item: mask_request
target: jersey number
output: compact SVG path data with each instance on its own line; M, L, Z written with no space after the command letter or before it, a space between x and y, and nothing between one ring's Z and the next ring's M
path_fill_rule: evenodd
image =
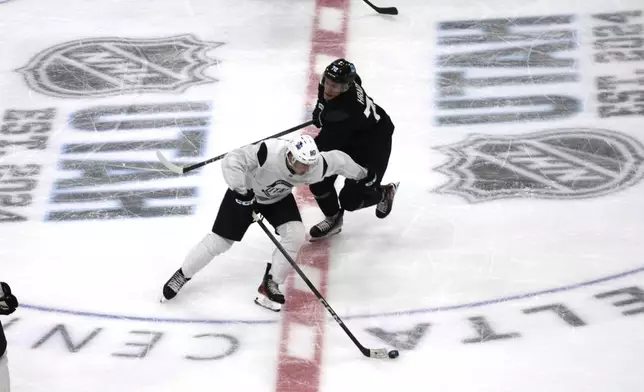
M366 97L366 107L364 111L364 115L368 118L371 114L373 112L374 117L377 123L380 119L380 116L377 114L375 105L371 98L370 97Z

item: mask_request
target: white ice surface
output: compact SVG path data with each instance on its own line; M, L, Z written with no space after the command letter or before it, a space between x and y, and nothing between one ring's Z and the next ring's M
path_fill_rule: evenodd
M640 1L566 1L454 0L443 2L417 0L377 0L380 6L396 5L401 15L380 17L358 0L351 1L347 55L356 64L368 93L391 114L397 129L386 181L402 181L393 213L382 222L370 210L347 214L342 234L333 238L326 298L364 344L373 348L388 345L367 330L409 331L421 323L431 324L412 350L403 350L395 362L363 358L331 318L326 325L319 391L408 391L637 392L644 390L644 313L622 314L643 305L614 306L629 296L595 298L599 294L630 287L644 288L644 189L642 184L602 197L578 200L509 199L472 205L457 196L432 193L448 179L433 169L449 159L431 148L461 141L470 133L513 135L557 128L588 127L615 129L643 142L643 116L597 119L594 76L607 74L627 78L644 62L601 67L592 63L592 13L644 9ZM210 229L225 189L218 164L211 164L195 176L154 181L156 187L198 186L197 214L185 217L69 222L43 222L55 180L65 177L57 168L63 144L177 137L178 129L91 133L75 131L67 122L74 113L95 106L201 101L212 104L205 159L300 123L305 109L314 1L205 0L140 2L119 0L50 2L39 0L14 0L0 6L0 110L57 108L47 151L14 150L0 159L0 165L36 163L43 166L31 207L19 210L30 218L26 223L0 223L0 280L9 282L25 308L2 320L7 332L13 390L20 392L141 391L275 391L278 351L281 335L280 316L253 305L252 299L273 246L257 226L250 229L244 241L198 274L173 302L158 304L161 286L180 264L187 251ZM578 32L578 84L529 86L529 94L573 93L585 100L582 112L573 118L529 123L436 128L436 57L446 49L437 47L437 23L444 21L576 14L570 28ZM29 89L18 72L34 55L54 45L83 38L106 37L151 38L189 33L206 40L225 43L209 53L220 62L204 72L219 82L192 87L181 94L155 93L76 99L50 97ZM517 338L478 343L462 342L476 336L471 317L484 317L497 333L519 333ZM586 323L573 328L552 312L525 314L524 309L562 303ZM472 89L472 96L517 95L517 88ZM467 305L559 288L570 289L475 307ZM147 151L122 154L123 159L155 161L153 145ZM338 29L337 12L327 9L321 22L330 29ZM115 154L64 155L68 159L111 159ZM321 218L318 210L302 211L307 228ZM639 269L636 273L575 288L571 286ZM310 331L296 329L294 340L311 341ZM141 359L142 343L159 339ZM186 358L225 355L222 359L199 360ZM290 351L310 355L308 347L295 347ZM56 335L42 342L53 329ZM643 16L631 23L644 24ZM62 337L66 330L71 346Z

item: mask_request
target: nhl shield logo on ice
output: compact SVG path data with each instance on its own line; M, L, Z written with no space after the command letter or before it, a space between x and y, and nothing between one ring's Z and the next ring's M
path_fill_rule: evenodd
M471 134L465 141L435 148L450 157L449 161L435 170L449 176L449 181L437 189L438 193L459 195L472 203L509 198L575 199L597 197L618 191L638 183L644 175L644 146L636 140L626 135L608 130L584 128L568 128L511 136Z
M210 66L216 64L217 60L207 57L205 53L222 45L223 43L202 41L190 34L170 37L150 39L131 39L119 37L83 39L61 44L43 51L30 60L29 64L18 70L24 77L27 84L33 89L44 94L58 97L75 98L91 96L100 97L133 93L158 92L182 92L192 86L217 81L203 73Z

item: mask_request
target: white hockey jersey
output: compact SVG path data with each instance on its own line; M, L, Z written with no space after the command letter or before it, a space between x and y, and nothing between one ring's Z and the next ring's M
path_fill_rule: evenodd
M249 188L254 191L257 202L263 204L272 204L282 199L291 193L293 187L321 182L326 176L339 175L350 179L359 180L367 176L367 170L353 161L345 152L337 151L320 152L320 158L315 165L311 166L309 171L302 175L291 173L286 164L286 154L289 140L279 139L269 139L261 143L245 146L231 151L224 157L221 165L224 179L231 190L244 194Z

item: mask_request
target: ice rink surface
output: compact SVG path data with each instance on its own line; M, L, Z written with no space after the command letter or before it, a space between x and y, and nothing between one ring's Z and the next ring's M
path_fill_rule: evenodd
M373 391L510 392L642 392L644 385L644 5L639 1L472 1L378 0L377 6L397 6L398 16L382 16L358 0L60 1L0 0L0 280L10 283L22 306L13 315L1 318L7 336L12 392L150 391L209 391L213 390L299 392ZM288 279L286 310L274 314L252 303L273 245L255 224L243 240L197 275L171 303L158 303L162 285L181 264L187 251L210 230L226 188L218 162L181 176L165 171L155 156L157 149L180 165L199 162L309 120L320 71L337 56L354 61L366 92L390 114L396 127L392 154L384 182L401 181L391 216L379 221L371 209L346 214L342 234L303 249L297 262L360 341L367 347L399 349L398 360L364 358L295 273ZM306 189L295 190L307 229L323 217Z

